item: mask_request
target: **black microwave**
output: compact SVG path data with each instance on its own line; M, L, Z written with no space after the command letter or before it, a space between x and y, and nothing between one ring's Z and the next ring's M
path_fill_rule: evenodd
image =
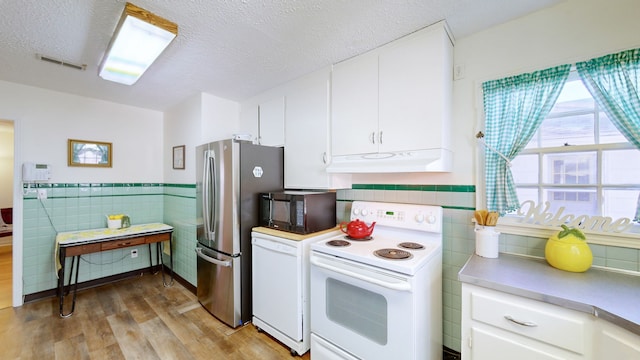
M266 227L299 234L308 234L332 228L336 226L336 192L306 191L297 191L289 190L289 191L265 193L260 193L260 225Z

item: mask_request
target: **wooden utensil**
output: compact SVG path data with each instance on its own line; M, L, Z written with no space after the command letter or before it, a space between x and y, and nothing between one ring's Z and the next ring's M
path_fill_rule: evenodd
M483 220L481 215L479 211L480 210L476 210L475 212L474 210L474 218L476 222L476 224L481 225L483 225Z
M474 211L474 217L478 225L485 225L486 220L488 211L486 210L478 210Z
M487 217L485 221L485 225L488 226L496 226L499 216L498 212L492 211L487 214Z
M488 210L482 209L484 210L480 210L481 215L483 220L482 223L484 225L486 225L488 213Z

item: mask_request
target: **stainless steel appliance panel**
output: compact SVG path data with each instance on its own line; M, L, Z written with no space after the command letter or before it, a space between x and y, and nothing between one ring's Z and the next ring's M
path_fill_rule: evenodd
M258 213L258 193L268 191L279 191L283 189L284 176L283 167L283 148L255 145L248 142L223 140L196 147L196 171L197 181L196 185L197 221L197 238L199 247L232 258L237 268L232 271L224 271L204 265L203 258L199 256L198 271L198 300L213 314L226 313L222 316L215 315L231 326L235 327L251 320L251 229L259 224ZM211 299L224 299L233 304L233 310L215 308L220 302ZM230 292L229 283L239 284L239 292ZM199 274L213 270L216 275ZM223 319L232 319L239 313L239 318L229 322Z
M212 251L202 247L196 247L197 261L197 296L202 305L211 313L222 321L228 324L237 324L241 317L240 308L235 305L235 299L240 296L240 283L238 274L240 270L240 258L227 256L218 252Z
M238 144L229 140L225 140L197 147L197 153L200 160L196 169L198 182L196 188L196 193L198 206L198 215L202 220L202 224L198 228L198 242L204 246L231 255L240 253L239 239L234 239L237 235L233 225L237 206L237 186L234 174L234 162L234 157L238 157Z

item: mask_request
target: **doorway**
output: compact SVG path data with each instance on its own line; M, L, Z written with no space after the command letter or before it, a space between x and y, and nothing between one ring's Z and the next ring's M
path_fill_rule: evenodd
M14 121L0 120L0 310L12 306L13 254L13 223L14 157Z

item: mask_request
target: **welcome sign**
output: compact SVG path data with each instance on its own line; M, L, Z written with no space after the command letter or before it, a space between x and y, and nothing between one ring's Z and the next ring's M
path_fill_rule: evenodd
M578 215L570 214L564 214L565 207L561 207L554 213L550 211L550 204L548 201L543 204L536 205L535 201L529 200L522 203L516 215L523 216L521 222L526 223L558 227L563 224L572 227L592 232L611 233L619 233L629 230L633 225L631 220L627 218L620 218L614 221L611 217L601 216Z

